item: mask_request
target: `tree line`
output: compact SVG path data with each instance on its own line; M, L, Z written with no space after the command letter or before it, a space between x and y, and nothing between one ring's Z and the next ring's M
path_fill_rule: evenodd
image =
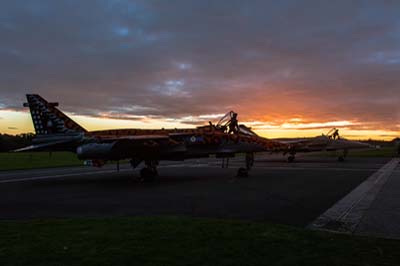
M22 133L24 134L12 135L4 134L0 134L0 152L7 152L20 148L31 145L34 134L32 133Z

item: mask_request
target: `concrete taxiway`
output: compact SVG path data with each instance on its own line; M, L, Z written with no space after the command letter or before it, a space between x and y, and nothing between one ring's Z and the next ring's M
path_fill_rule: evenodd
M309 228L314 229L335 231L353 234L375 236L380 237L400 239L400 200L399 196L400 186L400 158L393 158L347 195L326 211L310 224Z
M266 156L258 158L249 178L235 178L237 168L243 165L242 159L236 157L230 161L229 168L221 169L221 159L190 160L183 162L162 163L159 168L160 179L153 183L141 183L137 180L138 170L133 170L127 165L122 165L120 172L116 172L115 165L109 165L103 168L77 167L0 172L0 219L20 219L70 217L102 217L144 215L170 215L254 220L302 226L306 226L354 189L379 169L386 164L389 159L379 158L352 158L344 163L337 162L334 158L299 158L298 162L290 164L281 158L275 159Z

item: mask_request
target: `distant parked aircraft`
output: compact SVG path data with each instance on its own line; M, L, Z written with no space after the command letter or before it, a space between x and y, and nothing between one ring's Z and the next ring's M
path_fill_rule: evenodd
M339 129L333 128L326 135L318 136L311 138L305 138L283 139L274 139L288 145L288 147L284 154L289 154L288 159L289 162L293 162L295 158L296 153L306 152L329 151L343 151L343 153L337 157L339 161L344 161L346 156L348 155L348 151L352 149L359 149L374 148L368 144L355 141L348 140L339 136Z
M27 102L23 105L30 108L36 136L33 140L33 145L17 150L17 152L28 151L71 151L76 153L79 159L86 160L96 166L101 166L108 161L117 161L125 159L129 159L134 169L143 161L146 166L140 170L141 180L153 180L157 175L157 165L160 160L184 160L190 158L207 157L211 155L222 158L229 158L238 153L245 153L245 167L241 167L238 171L238 176L246 176L254 161L254 153L266 151L283 151L288 149L289 145L276 141L260 137L244 125L239 125L237 121L237 114L231 111L226 115L215 125L210 122L206 125L195 128L181 129L118 129L95 131L89 132L66 115L57 108L58 104L48 102L40 96L35 94L27 94Z

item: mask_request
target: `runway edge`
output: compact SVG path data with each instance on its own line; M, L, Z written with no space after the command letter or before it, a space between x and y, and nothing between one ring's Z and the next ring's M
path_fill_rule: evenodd
M399 163L400 162L400 158L394 158L387 163L352 191L326 211L306 227L309 229L318 230L331 231L345 233L354 234L362 218L386 183Z

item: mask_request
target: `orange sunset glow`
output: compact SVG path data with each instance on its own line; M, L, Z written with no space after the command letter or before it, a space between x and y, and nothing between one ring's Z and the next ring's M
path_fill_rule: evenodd
M298 118L275 121L257 121L249 119L241 122L251 127L261 136L269 138L283 138L306 137L317 136L327 132L334 127L339 128L343 136L350 139L366 139L391 140L399 135L399 131L395 131L382 129L357 129L361 122L343 121L313 122L308 122ZM112 119L105 117L94 117L75 115L70 115L74 120L90 131L116 128L149 128L153 129L162 128L181 128L194 127L198 125L206 124L208 119L217 123L217 117L221 117L223 114L218 115L205 115L197 117L184 117L180 119L166 119L148 118L144 117L140 120L118 119ZM29 113L21 111L0 111L0 116L4 118L0 120L0 126L2 133L13 135L23 133L34 132L32 121ZM204 123L198 122L203 120Z
M50 101L60 102L60 108L89 130L112 128L167 128L193 127L215 121L226 112L233 110L239 114L239 121L250 126L261 136L273 138L318 136L335 127L339 128L342 136L352 139L369 139L390 140L400 135L400 74L400 23L395 2L373 3L364 6L345 2L311 6L299 12L295 3L243 3L206 5L197 0L188 4L171 5L161 2L157 4L145 1L112 1L108 3L84 4L43 1L47 3L11 4L0 12L0 133L17 134L33 131L32 121L22 105L27 93L39 94Z

